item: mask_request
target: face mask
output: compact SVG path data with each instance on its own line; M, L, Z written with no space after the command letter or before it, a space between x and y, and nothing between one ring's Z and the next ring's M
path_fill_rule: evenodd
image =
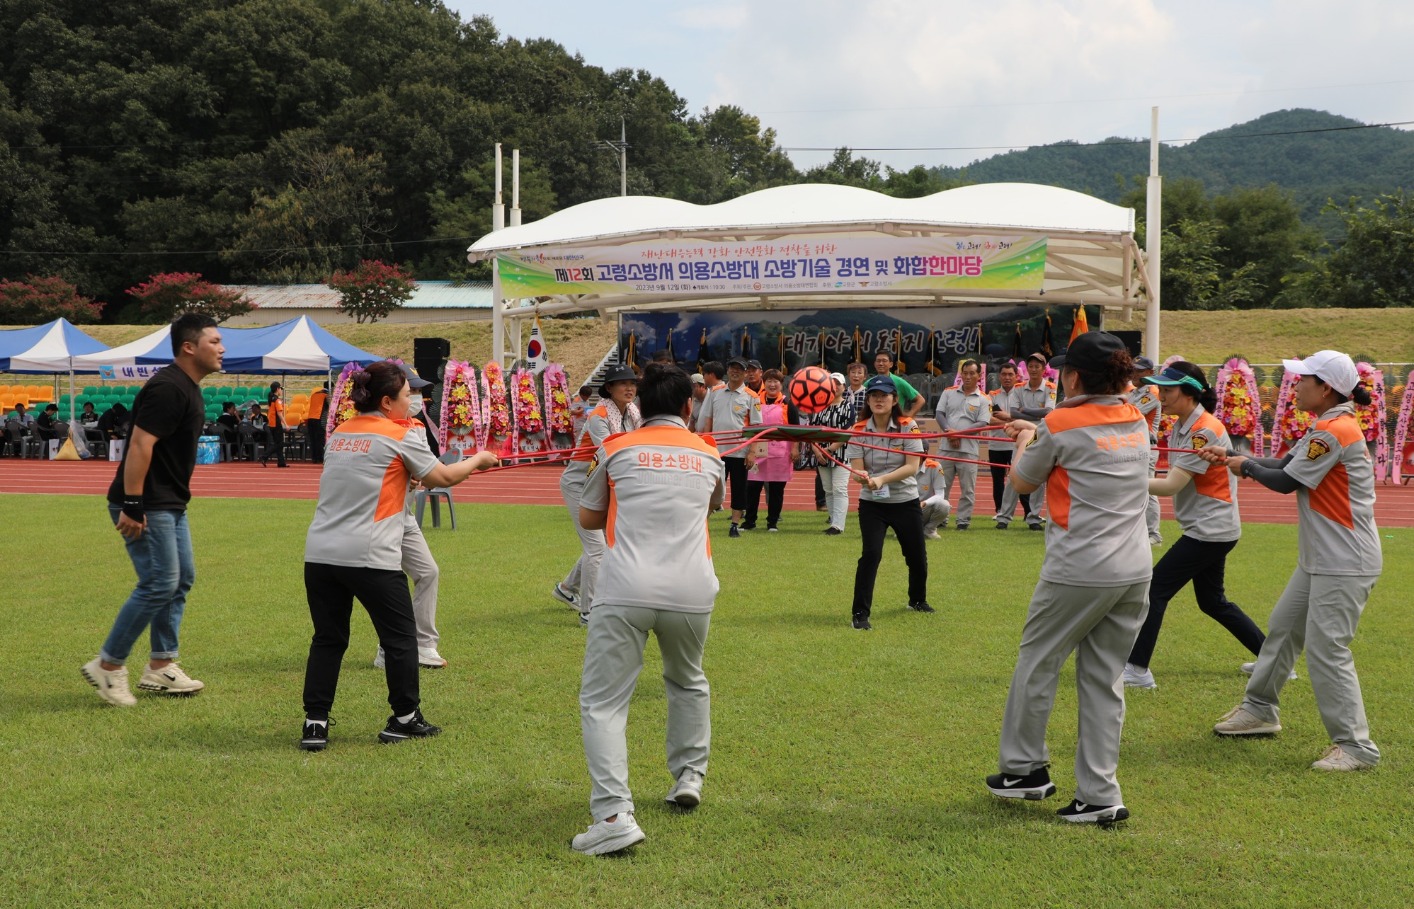
M407 414L409 418L414 418L423 412L424 406L423 398L418 394L413 394L410 399Z

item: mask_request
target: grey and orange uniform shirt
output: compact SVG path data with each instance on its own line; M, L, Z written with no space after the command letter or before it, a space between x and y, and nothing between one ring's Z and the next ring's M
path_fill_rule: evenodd
M854 433L844 451L843 460L847 463L862 459L865 472L871 476L880 476L902 467L909 456L924 457L924 442L918 437L919 429L916 422L906 416L901 423L891 417L887 430L888 435L865 435L873 426L872 419L861 420L852 427ZM919 499L917 473L890 484L876 491L861 485L860 501L899 504Z
M993 400L978 386L971 394L965 393L961 387L947 389L941 393L935 408L935 418L942 432L956 432L981 428L989 426ZM940 442L939 451L975 458L979 452L979 440L975 437L956 440L960 443L957 448L952 448L947 439Z
M608 402L602 402L588 412L581 434L576 443L576 448L583 449L600 446L610 434L607 408L614 405ZM578 486L582 488L589 464L595 455L592 451L582 450L573 455L566 464L562 482Z
M603 443L590 466L580 505L590 511L606 511L605 549L591 606L637 606L676 612L705 613L712 610L719 585L714 569L708 533L708 514L723 501L722 462L712 441L690 432L680 417L656 416L636 430L612 436Z
M1150 448L1147 423L1140 411L1119 396L1083 395L1066 400L1039 423L1035 437L1022 451L1012 469L1029 484L1047 483L1047 500L1051 518L1046 531L1046 551L1040 578L1048 582L1081 587L1119 587L1147 581L1153 573L1146 524Z
M1196 454L1174 453L1171 457L1170 466L1191 474L1193 479L1173 496L1174 514L1186 537L1205 542L1230 542L1238 540L1242 534L1237 500L1237 477L1224 467L1209 464ZM1177 449L1231 448L1231 441L1223 424L1200 405L1185 419L1175 424L1170 437L1170 445Z
M1352 404L1348 402L1325 411L1294 448L1283 470L1298 482L1298 565L1309 575L1375 576L1382 572L1382 550L1373 515L1375 499L1374 469Z
M307 532L305 562L386 570L401 570L405 499L411 478L421 479L439 464L427 446L425 438L405 423L374 415L361 414L341 424L327 441L315 516Z

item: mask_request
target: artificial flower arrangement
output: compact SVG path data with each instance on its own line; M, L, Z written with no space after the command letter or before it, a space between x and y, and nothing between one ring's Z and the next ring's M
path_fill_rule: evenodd
M1241 439L1250 442L1250 450L1256 452L1263 451L1263 428L1260 416L1261 412L1260 393L1254 372L1246 360L1240 357L1232 357L1219 370L1216 389L1218 399L1216 416L1224 425L1234 441Z
M1375 477L1382 480L1389 476L1390 452L1387 435L1385 386L1382 371L1366 362L1362 361L1356 364L1360 385L1366 388L1372 400L1368 405L1355 404L1356 415L1366 442L1374 445Z
M484 447L486 422L475 371L471 364L463 361L449 361L445 370L441 417L439 423L442 446L457 448L465 451L477 451Z
M1411 414L1414 410L1414 372L1410 372L1402 389L1401 404L1397 421L1393 448L1394 464L1389 477L1394 483L1401 483L1405 471L1414 474L1414 462L1405 461L1404 450L1409 438Z
M546 414L548 427L552 434L573 435L573 422L570 406L568 380L564 369L560 364L550 363L542 373L542 381L546 402Z
M1284 372L1277 400L1270 444L1270 457L1281 457L1289 450L1306 434L1312 422L1312 415L1295 407L1295 385L1299 376L1290 372Z
M483 447L498 453L506 453L511 440L512 428L512 418L503 369L499 363L493 360L486 363L481 372L481 392L487 415L488 431L486 443Z
M361 364L350 362L344 366L333 387L325 432L332 434L336 428L344 422L356 416L357 411L351 399L353 373L362 369Z
M517 433L515 446L518 451L540 451L544 441L542 434L545 427L537 390L534 371L521 367L512 374L512 382L513 394L512 405Z

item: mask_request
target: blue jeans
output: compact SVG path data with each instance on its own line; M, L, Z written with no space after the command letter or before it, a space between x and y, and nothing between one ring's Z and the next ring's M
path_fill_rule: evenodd
M184 511L154 510L146 512L147 527L139 539L124 541L139 582L121 608L99 655L101 660L120 665L125 663L137 639L150 627L151 659L177 659L179 630L188 592L194 584L195 570L189 527ZM109 514L115 526L121 513L120 506L109 503Z

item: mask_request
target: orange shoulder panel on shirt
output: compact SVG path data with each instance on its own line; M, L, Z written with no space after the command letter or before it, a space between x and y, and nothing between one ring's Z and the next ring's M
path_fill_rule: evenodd
M718 451L711 443L685 429L675 426L649 426L630 432L617 434L605 440L603 447L607 457L624 448L636 445L658 445L682 447L716 455Z
M1044 419L1049 430L1053 433L1093 426L1100 426L1139 422L1145 422L1142 413L1132 405L1126 403L1115 405L1101 405L1087 404L1074 407L1061 407L1049 412Z
M1364 443L1364 436L1359 427L1358 419L1352 414L1342 414L1334 418L1316 423L1315 429L1331 433L1343 449L1357 442Z
M384 417L361 414L343 423L336 429L336 433L361 433L382 435L391 439L400 441L406 434L410 427Z

